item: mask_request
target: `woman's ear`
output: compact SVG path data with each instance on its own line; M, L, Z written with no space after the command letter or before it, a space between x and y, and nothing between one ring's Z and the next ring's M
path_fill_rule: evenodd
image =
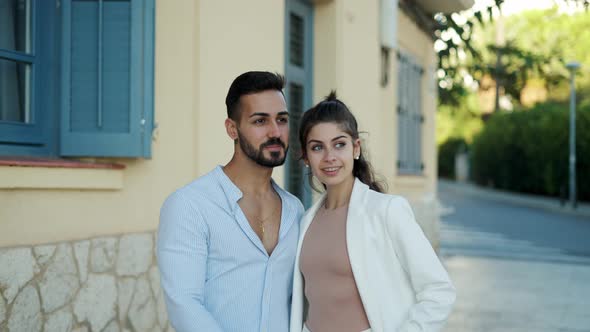
M354 159L358 159L360 157L361 151L361 142L359 138L357 138L357 139L353 141L353 155Z
M229 118L228 117L225 121L226 132L231 139L235 141L238 137L237 123L233 120Z
M309 167L310 166L309 161L306 155L304 155L302 156L302 160L304 163L305 167Z

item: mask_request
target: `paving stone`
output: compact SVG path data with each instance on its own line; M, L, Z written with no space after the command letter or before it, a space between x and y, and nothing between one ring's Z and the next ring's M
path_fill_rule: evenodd
M0 291L7 301L7 304L11 304L19 290L40 270L33 256L30 248L15 248L17 249L0 250L0 279Z
M47 316L43 332L69 332L72 330L73 322L73 316L69 308L65 308L57 311Z
M62 244L57 247L54 259L48 266L39 284L43 308L44 312L50 312L70 302L73 298L80 286L71 246L68 244Z
M114 266L116 259L116 245L117 241L116 238L110 237L103 238L98 238L91 241L90 263L91 269L90 267L91 272L99 273L104 272L111 270Z
M83 241L76 242L73 246L78 268L80 282L82 283L86 282L89 268L88 264L89 254L90 241L85 240Z
M117 260L117 266L116 270L118 275L125 276L137 276L148 271L149 268L152 263L153 253L153 236L149 233L144 233L142 234L132 234L122 236L119 243L119 254Z
M97 274L89 274L88 279L86 283L79 292L73 304L75 316L78 322L88 321L92 331L100 331L116 316L115 307L116 307L117 293L115 278L111 275Z
M579 298L573 294L583 292L588 283L587 279L578 278L579 275L590 274L590 266L562 263L470 257L456 255L443 258L458 293L457 302L444 330L448 332L489 331L501 332L516 331L533 331L537 332L560 331L589 331L590 315L587 308L588 298L583 295Z
M24 288L18 295L14 301L10 317L8 319L8 331L11 332L23 331L30 332L34 332L41 331L42 319L39 296L36 290L33 286L29 285Z

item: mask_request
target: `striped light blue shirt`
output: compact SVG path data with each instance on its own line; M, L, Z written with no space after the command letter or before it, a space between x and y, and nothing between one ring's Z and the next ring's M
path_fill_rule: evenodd
M239 332L279 332L288 331L293 269L299 230L299 222L304 207L296 197L283 190L273 181L272 185L283 201L278 243L270 257L237 203L243 194L227 176L220 165L212 171L173 193L167 199L161 209L157 248L158 263L170 321L177 332Z

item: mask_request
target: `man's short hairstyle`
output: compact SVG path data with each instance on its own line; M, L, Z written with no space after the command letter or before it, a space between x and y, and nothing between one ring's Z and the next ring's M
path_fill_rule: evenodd
M239 107L240 97L244 95L256 93L269 90L276 90L282 93L285 81L283 76L277 73L273 73L264 71L249 71L238 76L232 83L227 94L225 102L227 109L227 117L235 121L239 121L240 115L238 111Z

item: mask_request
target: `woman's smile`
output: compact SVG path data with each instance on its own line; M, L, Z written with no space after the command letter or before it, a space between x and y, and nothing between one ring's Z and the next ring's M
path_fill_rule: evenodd
M336 167L332 166L333 167L329 167L323 168L321 169L325 175L332 177L337 175L339 170L343 167L340 166Z

